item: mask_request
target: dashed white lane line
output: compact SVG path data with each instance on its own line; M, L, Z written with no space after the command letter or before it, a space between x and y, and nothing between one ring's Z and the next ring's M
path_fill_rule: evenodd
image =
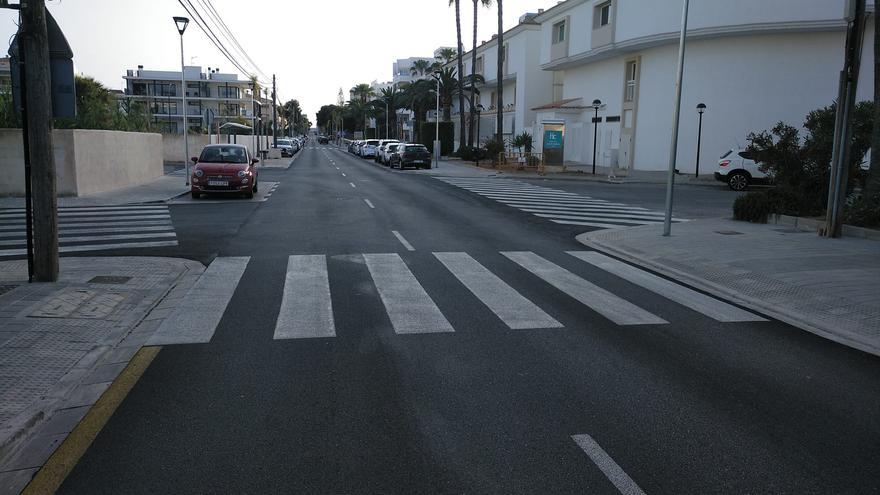
M356 185L352 182L348 183L350 184L352 188L356 188Z
M391 231L392 233L408 251L415 251L414 247L397 231Z
M623 470L602 448L589 434L579 434L571 437L619 491L622 495L645 495L641 488Z
M342 176L345 177L346 177L346 175L343 171L342 173Z
M375 207L371 201L367 199L364 199L365 203L372 209L375 209Z

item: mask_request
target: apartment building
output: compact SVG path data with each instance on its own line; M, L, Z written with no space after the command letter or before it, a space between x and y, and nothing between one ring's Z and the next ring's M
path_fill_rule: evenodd
M541 70L539 62L542 30L540 23L535 21L539 13L528 13L520 18L518 25L503 34L502 79L502 90L503 134L507 140L524 131L534 135L536 124L536 112L532 109L552 99L553 73ZM478 127L481 143L495 136L497 125L496 109L498 105L497 84L498 51L497 35L490 40L482 43L476 49L476 64L472 68L473 59L470 51L463 55L464 74L480 74L485 82L476 86L479 91L472 105L483 107ZM460 117L458 98L453 98L453 120L457 122ZM465 103L465 114L470 112L469 93ZM456 141L460 141L458 124L456 126ZM446 66L454 69L457 62L452 62Z
M187 107L185 117L191 132L205 132L214 131L216 125L228 122L239 122L250 123L256 115L271 115L271 95L253 95L252 81L240 79L238 74L220 72L216 68L203 71L201 66L185 66ZM183 133L184 113L180 71L145 70L141 65L135 70L128 70L124 78L126 85L121 99L129 99L146 103L151 117L159 128L166 133Z
M799 127L810 110L833 103L837 95L838 75L843 63L846 23L844 17L847 0L703 0L690 3L687 50L685 59L677 168L689 174L695 170L698 127L697 104L708 106L703 116L701 164L708 171L723 151L744 145L749 132L768 129L781 120ZM552 96L535 108L539 137L545 127L564 128L564 156L567 161L591 163L593 150L594 100L600 100L597 146L598 165L614 165L622 169L664 170L668 165L682 2L661 2L654 0L567 0L538 15L535 21L541 24L539 68L551 75ZM858 92L859 101L873 98L873 63L862 63ZM869 22L862 54L863 61L872 61L873 22Z

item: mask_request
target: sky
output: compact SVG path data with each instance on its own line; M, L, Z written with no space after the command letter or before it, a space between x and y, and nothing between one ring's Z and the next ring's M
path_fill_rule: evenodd
M313 123L319 106L335 103L339 87L348 95L348 89L361 82L392 80L392 62L399 58L430 56L440 46L455 47L456 40L454 8L445 0L378 0L371 2L351 0L189 0L206 16L203 4L210 2L253 61L268 78L276 73L279 97L285 100L297 98ZM74 53L76 73L93 77L112 89L123 89L125 71L143 65L145 69L180 70L180 40L171 16L188 16L177 0L47 0L47 6L64 33ZM218 68L223 72L238 72L192 21L184 34L185 63L189 65ZM504 0L504 30L514 27L522 14L552 7L558 0ZM497 30L497 12L494 4L489 8L481 7L478 25L478 41L489 40ZM16 30L17 12L0 8L0 38L10 41ZM466 50L472 43L472 1L462 0L462 36Z

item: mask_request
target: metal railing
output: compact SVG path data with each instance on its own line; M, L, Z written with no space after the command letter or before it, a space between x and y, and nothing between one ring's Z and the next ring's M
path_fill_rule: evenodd
M511 151L506 151L499 153L495 166L497 168L522 171L536 171L542 175L548 171L545 162L544 153Z

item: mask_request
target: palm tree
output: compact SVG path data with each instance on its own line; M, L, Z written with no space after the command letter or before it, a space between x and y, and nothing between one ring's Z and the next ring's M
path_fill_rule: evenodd
M496 92L497 96L496 107L496 143L503 143L503 98L502 93L503 89L503 85L502 81L504 74L505 53L503 41L503 19L502 15L503 5L503 0L497 0L497 20L498 24L497 47L498 51L497 60L497 87Z
M443 112L443 121L451 121L451 110L453 98L459 91L460 84L456 76L456 72L455 68L445 68L438 71L438 76L440 79L440 101Z
M431 70L432 64L429 60L420 59L415 61L410 69L411 75L415 77L418 76L424 76Z
M446 48L441 48L438 53L439 57L443 62L444 65L449 63L456 58L456 50L452 48Z
M395 129L395 136L396 134L396 111L401 105L401 92L395 87L393 86L389 88L381 88L381 96L376 101L381 103L379 111L388 113L389 124L388 125L389 129ZM392 134L386 130L386 134L390 136Z
M484 7L489 7L492 0L473 0L473 44L471 53L472 57L471 73L475 74L476 70L477 52L476 54L477 44L478 10L481 3ZM470 130L468 134L468 146L472 147L474 143L474 134L475 128L474 121L476 114L476 109L473 104L476 92L476 88L473 83L471 86L471 100L472 104L470 110L470 122L471 120Z
M369 84L364 83L360 83L352 88L350 91L353 99L359 100L363 103L367 102L374 96L374 92L372 88Z
M460 5L460 0L449 0L449 5L455 4L457 38L457 66L458 74L460 75L464 74L463 65L463 55L462 51L463 47L461 32ZM464 93L459 90L459 125L460 131L459 150L464 143L466 130L464 116Z
M418 142L421 138L420 134L421 128L421 121L428 109L432 108L435 102L435 82L424 79L420 79L406 85L402 91L402 95L403 106L413 111L415 115L414 130L417 135L414 141Z

